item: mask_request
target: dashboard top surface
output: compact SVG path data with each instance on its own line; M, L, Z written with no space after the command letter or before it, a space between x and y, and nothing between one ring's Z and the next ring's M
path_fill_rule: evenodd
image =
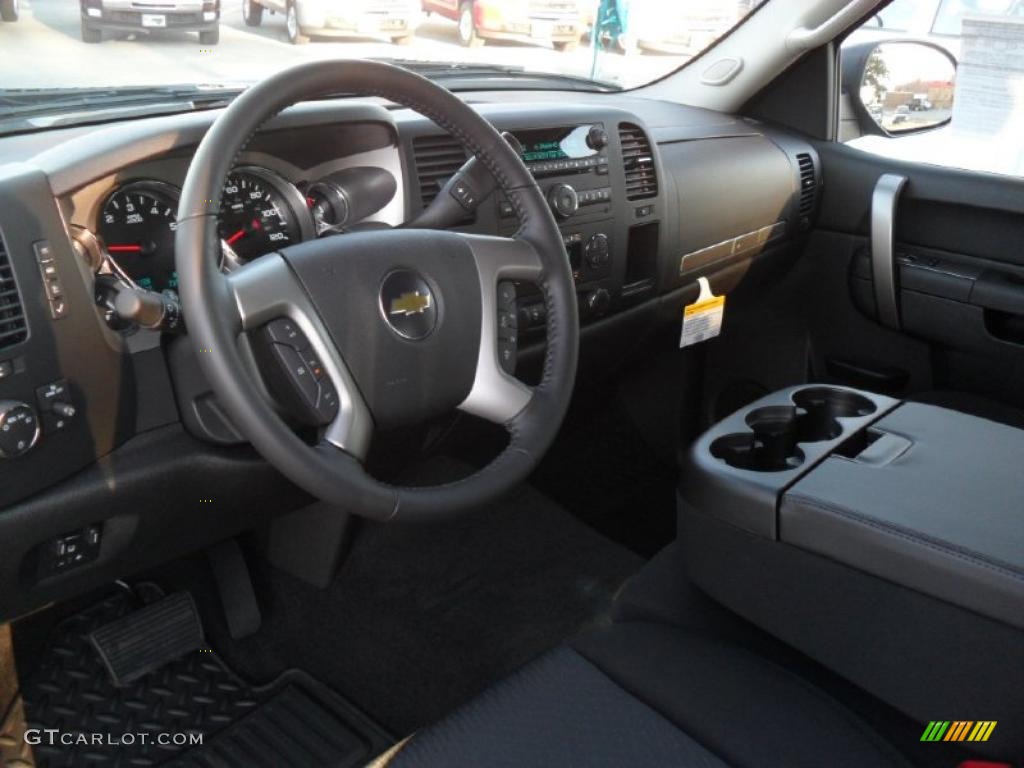
M183 147L195 145L222 110L205 110L86 126L78 126L0 138L0 173L4 165L28 162L46 172L56 195L63 194L118 168ZM502 91L467 94L467 99L481 115L497 122L520 125L570 123L602 111L631 113L641 120L656 143L759 133L757 125L744 119L700 109L619 94L570 94ZM411 110L395 106L380 99L349 98L298 104L267 123L266 131L343 122L378 122L399 125L427 120ZM558 100L558 96L571 96L572 101Z

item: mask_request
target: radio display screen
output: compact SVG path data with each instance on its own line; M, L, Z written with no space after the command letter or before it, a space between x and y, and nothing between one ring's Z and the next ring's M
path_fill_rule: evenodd
M586 144L587 136L592 126L587 125L573 128L544 129L516 132L516 138L523 147L522 158L525 163L529 163L586 158L598 154Z

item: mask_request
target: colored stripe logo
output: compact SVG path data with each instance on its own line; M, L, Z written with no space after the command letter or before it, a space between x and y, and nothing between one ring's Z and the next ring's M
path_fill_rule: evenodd
M983 742L988 740L997 725L997 721L930 721L919 741L935 742L939 741L956 742Z

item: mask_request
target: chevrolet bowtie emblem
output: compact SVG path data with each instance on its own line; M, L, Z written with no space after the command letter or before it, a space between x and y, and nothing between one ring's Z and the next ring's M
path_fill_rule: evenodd
M393 316L397 315L410 316L423 313L431 307L432 301L432 296L428 293L422 293L418 291L404 293L390 302L389 314Z
M379 303L380 311L385 321L396 334L409 341L419 341L430 335L438 324L439 295L434 292L423 276L409 269L396 269L387 275L381 285Z

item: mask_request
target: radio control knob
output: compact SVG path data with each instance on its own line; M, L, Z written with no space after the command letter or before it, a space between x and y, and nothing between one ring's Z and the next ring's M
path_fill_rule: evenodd
M586 140L587 146L593 150L598 151L606 147L609 142L609 138L607 132L600 126L595 125L590 128Z
M32 449L38 441L41 431L38 417L32 406L22 402L3 399L0 403L0 458L13 458L21 455Z
M552 186L549 191L548 198L550 206L556 215L562 218L567 218L576 213L579 207L579 198L576 189L568 184L560 183Z

